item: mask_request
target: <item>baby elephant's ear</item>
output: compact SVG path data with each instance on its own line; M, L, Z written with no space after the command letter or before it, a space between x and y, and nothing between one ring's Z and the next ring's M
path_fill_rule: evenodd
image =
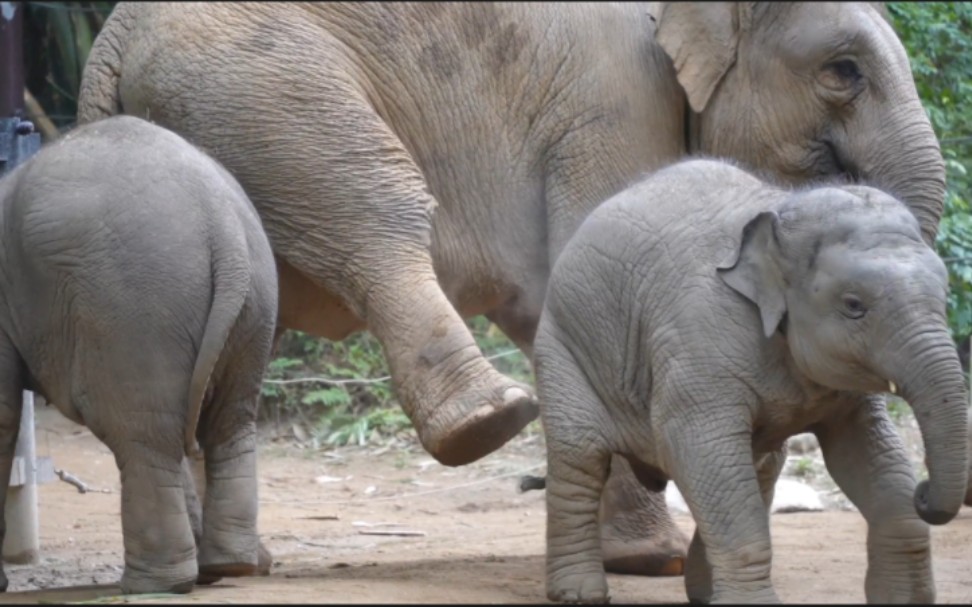
M776 234L779 218L776 213L769 211L760 213L748 223L743 230L738 251L734 263L717 269L720 276L729 286L757 305L761 316L764 335L769 338L777 329L786 311L784 292L785 284L780 265L780 249Z

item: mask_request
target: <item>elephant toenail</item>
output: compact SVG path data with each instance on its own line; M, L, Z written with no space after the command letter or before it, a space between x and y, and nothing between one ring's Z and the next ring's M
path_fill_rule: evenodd
M520 388L512 387L505 390L503 397L504 401L504 404L508 405L518 400L526 398L530 396L526 391Z

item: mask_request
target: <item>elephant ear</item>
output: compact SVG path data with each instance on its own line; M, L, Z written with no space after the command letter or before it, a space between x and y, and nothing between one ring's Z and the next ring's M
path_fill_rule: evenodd
M886 6L884 2L869 2L869 4L875 9L885 22L893 26L893 24L891 21L889 13Z
M720 276L730 287L757 305L760 313L764 335L769 338L777 329L786 311L785 294L785 282L781 267L781 252L776 234L779 218L776 213L769 211L759 214L746 224L742 234L739 249L733 262L717 269Z
M685 91L692 110L697 113L702 112L720 81L735 62L740 29L748 28L750 9L747 3L713 2L672 2L663 4L658 21L656 40L673 62L678 82Z

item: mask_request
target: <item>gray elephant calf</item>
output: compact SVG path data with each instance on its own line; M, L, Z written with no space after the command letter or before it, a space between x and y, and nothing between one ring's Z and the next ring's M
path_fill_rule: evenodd
M697 524L686 567L686 589L692 601L777 601L770 579L771 554L768 509L784 457L784 439L805 430L816 432L830 473L868 522L866 597L872 602L931 601L934 597L928 525L948 522L961 507L966 485L966 395L957 354L945 323L947 280L944 264L922 240L919 224L905 205L878 190L861 186L824 187L793 192L773 188L729 164L697 159L669 167L606 201L583 222L553 269L535 347L541 414L547 438L547 593L555 601L601 601L608 598L598 534L598 508L612 453L626 457L642 484L659 491L670 478L684 495ZM895 383L915 411L926 445L929 480L917 483L882 396Z
M84 126L48 146L0 182L0 512L5 499L19 422L22 389L36 390L70 419L85 425L112 450L121 474L125 568L121 583L124 592L189 592L199 572L211 576L250 574L256 568L258 547L255 421L261 378L269 355L277 308L277 281L272 254L257 214L234 179L214 161L175 134L135 117L116 117ZM187 508L182 462L186 452L195 453L197 438L206 456L207 488L198 554Z

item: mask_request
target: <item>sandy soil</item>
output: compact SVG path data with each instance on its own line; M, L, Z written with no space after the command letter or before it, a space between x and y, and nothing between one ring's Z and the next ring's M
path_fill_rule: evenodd
M261 534L276 559L270 577L225 580L185 596L130 597L137 601L210 603L299 602L367 603L478 603L543 602L544 496L542 492L517 493L519 475L544 472L542 438L536 434L518 438L481 462L455 470L441 466L414 445L394 445L378 449L348 448L322 453L297 448L292 441L266 442L260 456ZM38 451L93 487L110 491L81 493L60 480L40 487L41 558L38 564L5 566L12 583L0 602L114 601L123 564L118 473L110 452L87 431L47 408L38 411ZM864 602L865 524L856 511L777 514L772 519L774 550L773 579L782 601L801 603ZM972 599L972 509L966 509L947 527L933 529L934 565L939 603L969 603ZM617 603L685 603L682 578L645 578L609 575L612 600ZM402 530L416 535L367 535L361 531ZM678 522L688 534L694 527L689 516L677 515Z

